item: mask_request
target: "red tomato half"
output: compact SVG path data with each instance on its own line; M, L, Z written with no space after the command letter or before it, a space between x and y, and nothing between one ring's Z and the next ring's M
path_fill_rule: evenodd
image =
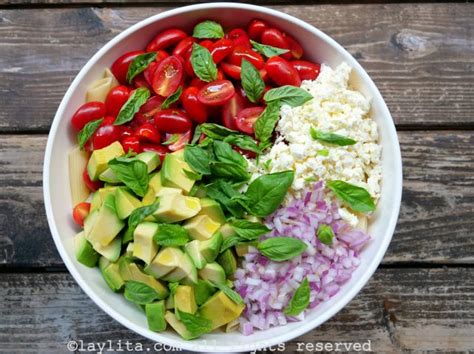
M228 62L234 65L241 66L242 59L245 59L254 65L258 69L262 69L264 66L264 61L262 56L258 53L251 49L246 48L239 46L241 47L235 47L232 53L228 57Z
M157 112L161 110L161 106L164 101L163 97L157 96L152 96L154 97L149 98L145 104L141 106L139 111L136 114L134 120L141 124L147 122L152 119Z
M217 64L220 62L232 52L234 46L233 41L229 39L223 38L214 43L210 51L211 54L214 62Z
M182 80L183 76L183 64L179 58L175 56L171 56L161 61L155 71L152 84L154 92L160 96L167 97L176 91Z
M193 37L188 37L183 39L177 44L172 53L172 55L179 56L183 58L186 53L192 46L196 41L197 40Z
M304 52L302 47L294 38L287 34L283 33L283 35L285 39L288 44L290 51L290 52L294 59L299 59L303 56ZM284 54L287 55L288 53Z
M227 38L233 41L234 46L239 46L250 49L252 48L250 41L250 40L246 31L241 28L237 28L232 30L227 34L225 38Z
M155 62L159 63L161 61L169 56L168 52L167 52L164 50L159 50L155 53L157 54L155 60Z
M260 42L262 33L269 27L268 25L265 21L257 19L253 19L249 24L247 28L247 31L250 38L256 41Z
M157 153L162 163L167 154L169 153L169 150L164 146L156 144L142 144L141 148L143 152L148 151L152 151Z
M241 110L238 114L236 120L236 124L238 129L243 132L250 135L254 133L253 127L255 122L264 110L264 107L252 107Z
M131 150L136 153L140 153L141 151L140 142L138 138L134 136L128 136L130 137L123 138L121 141L122 146L125 152L127 153Z
M84 104L75 112L71 119L71 123L76 131L80 131L86 124L90 122L104 117L106 113L106 107L104 103L100 102L93 101Z
M231 99L235 93L235 89L233 85L230 81L226 80L217 80L212 82L201 88L198 94L198 100L202 103L206 105L213 106L218 106L222 105Z
M103 119L104 120L100 126L95 132L92 137L92 142L94 150L100 149L105 147L120 139L122 131L122 127L120 126L113 125L116 117L108 116Z
M123 84L127 84L126 80L126 76L128 71L129 66L133 60L135 58L139 55L144 54L144 51L139 50L137 51L133 51L126 53L120 57L112 64L111 69L112 72L118 81Z
M199 43L199 45L200 45L204 47L210 51L212 47L215 44L210 40L204 40Z
M156 51L161 49L165 49L178 43L183 39L187 37L187 34L181 30L177 29L169 29L159 33L147 46L145 51L149 52Z
M178 140L174 143L168 146L169 150L172 151L177 151L183 149L187 143L191 140L191 131L188 131L188 132L181 134L179 134L179 136Z
M73 210L73 219L76 224L80 226L84 226L84 221L88 215L89 213L91 204L87 202L83 202L76 205Z
M181 101L184 108L192 120L199 124L203 123L207 121L208 115L207 107L198 100L199 88L195 87L187 87L183 92L181 96Z
M269 29L264 30L261 36L261 42L264 44L283 49L289 49L289 46L282 33L277 29L273 28L269 28Z
M159 65L157 61L153 61L155 62L151 62L147 68L143 71L143 75L148 84L148 85L152 86L153 80L154 75L156 70L158 66Z
M101 181L92 181L88 173L87 166L85 167L83 174L83 181L90 191L94 192L101 188L103 186L103 182Z
M236 117L239 112L247 106L247 101L238 90L233 97L223 106L222 113L222 121L225 126L230 129L235 130L237 129L236 121Z
M146 141L154 143L159 143L161 139L160 133L158 131L155 126L150 123L145 123L136 129L135 134L137 138L141 141Z
M299 75L302 80L314 80L318 77L320 70L320 64L302 60L294 60L296 61L291 61L290 64L295 68Z
M222 64L221 62L221 67L225 74L229 77L235 80L240 80L241 69L240 66L223 62Z
M130 90L127 86L121 85L115 87L109 91L105 101L106 111L107 115L116 117L122 107L129 98Z
M266 70L268 75L276 84L281 86L286 85L300 86L301 80L298 73L294 67L287 61L280 57L276 56L269 59L265 65Z
M188 115L184 111L176 109L166 109L162 110L155 114L154 119L155 125L160 132L165 133L184 133L192 128L192 122Z

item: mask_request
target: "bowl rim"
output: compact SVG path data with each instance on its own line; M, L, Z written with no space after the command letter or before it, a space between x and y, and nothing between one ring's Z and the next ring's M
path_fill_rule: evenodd
M340 44L317 28L291 15L266 7L248 4L215 2L191 5L165 11L142 20L123 31L110 40L90 58L76 76L64 96L56 113L48 136L43 169L43 194L48 223L57 249L69 272L82 289L96 305L121 324L144 337L177 348L195 351L197 346L191 341L186 341L182 339L171 339L154 332L152 337L149 331L135 324L100 298L89 286L82 277L69 257L62 242L54 220L49 182L50 178L50 169L53 146L58 130L60 119L73 93L77 88L85 75L107 51L127 36L143 27L171 16L182 14L192 11L217 8L250 10L260 12L278 19L282 19L303 28L319 37L337 50L353 69L356 69L362 80L374 94L373 98L382 101L381 109L384 116L392 118L387 106L383 98L375 84L363 68ZM319 326L337 313L351 301L366 284L378 267L392 239L398 218L400 208L402 191L402 163L399 143L393 119L390 121L386 132L396 144L393 148L396 168L392 193L394 204L392 213L388 221L383 241L372 260L368 265L367 269L354 285L344 293L336 304L322 315L310 321L304 320L299 327L293 329L280 336L265 340L265 345L274 345L285 342L302 335ZM231 352L248 350L249 344L227 345L216 344L208 345L199 344L199 350L205 349L210 352Z

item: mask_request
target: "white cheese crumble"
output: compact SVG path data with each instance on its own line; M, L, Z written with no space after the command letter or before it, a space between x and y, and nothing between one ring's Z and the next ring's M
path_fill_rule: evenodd
M314 98L301 106L293 108L284 104L281 109L281 117L276 128L279 136L269 152L261 156L257 167L256 160L249 160L253 179L264 173L276 172L291 169L295 171L295 179L289 191L295 198L300 198L302 190L309 184L318 180L342 180L366 189L376 201L380 196L381 165L380 167L381 147L378 143L377 124L369 117L370 101L359 92L351 89L349 85L350 65L343 63L334 69L326 65L322 65L320 74L315 81L304 80L301 87L310 93ZM354 139L358 143L350 146L337 146L315 141L310 134L311 126L320 131L334 133ZM340 208L340 215L353 226L357 225L358 217L344 208Z

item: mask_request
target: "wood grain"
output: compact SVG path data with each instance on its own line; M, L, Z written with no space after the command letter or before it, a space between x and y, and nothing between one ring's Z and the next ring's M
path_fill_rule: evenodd
M272 7L300 18L321 29L346 47L365 67L378 86L385 98L397 124L404 127L437 126L450 127L474 126L474 74L472 37L474 39L474 7L468 4L363 4L338 6L334 5L289 5ZM0 11L0 103L0 131L8 132L21 131L47 131L60 101L72 79L91 56L110 39L124 29L146 17L164 11L164 7L74 8L7 9Z
M472 331L474 323L474 274L471 269L454 268L450 269L379 269L361 293L333 318L320 327L288 343L286 353L296 352L299 343L336 342L365 342L370 340L371 350L375 352L393 352L431 350L442 352L453 350L464 351L474 350ZM68 273L43 273L39 274L21 273L14 274L4 273L0 278L0 351L11 353L33 352L38 353L67 353L65 345L70 340L89 342L123 341L140 342L145 348L153 346L151 342L128 330L113 320L96 306L80 289Z
M474 152L469 147L474 145L474 132L441 131L419 132L399 132L404 164L404 182L403 201L398 226L390 247L383 264L417 262L440 263L452 264L457 263L474 263L474 250L472 246L474 224ZM43 153L46 140L46 136L4 135L0 137L0 185L2 193L0 195L0 263L8 267L53 267L62 265L51 238L44 211L41 186Z

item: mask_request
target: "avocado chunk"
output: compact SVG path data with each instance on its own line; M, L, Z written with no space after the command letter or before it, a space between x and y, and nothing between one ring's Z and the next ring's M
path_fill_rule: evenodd
M161 177L161 171L157 171L159 172L154 173L151 175L150 176L149 183L149 187L151 187L155 190L157 191L161 189L162 188Z
M180 322L174 313L170 311L166 311L165 318L167 322L183 339L188 340L195 338L182 322Z
M197 310L197 306L195 298L194 289L192 286L186 285L179 285L176 289L174 296L174 302L175 308L188 313L194 314Z
M92 246L85 237L84 232L80 232L74 237L75 251L75 255L77 260L84 265L90 267L94 267L97 263L99 259L100 255L94 250Z
M165 330L167 325L165 318L165 302L162 300L145 305L145 310L147 319L148 327L151 330L157 332L161 332Z
M94 150L89 160L87 167L88 173L90 178L94 181L98 180L100 174L102 174L108 167L108 162L113 159L121 156L125 154L122 146L120 142L117 141L99 150Z
M180 282L189 285L193 285L197 283L197 270L192 261L188 255L183 253L184 257L182 258L182 262L172 271L163 277L163 279L169 282Z
M134 242L129 242L125 251L124 255L132 258L133 256ZM123 238L122 240L122 244L124 244Z
M160 197L160 203L158 208L153 215L157 221L162 222L172 223L182 221L190 218L196 215L201 209L200 204L198 198L184 196L180 194L174 193Z
M208 263L212 262L215 260L219 253L223 240L222 234L218 232L216 232L211 238L205 241L200 241L200 252L201 254L205 259Z
M122 240L120 236L117 236L114 240L107 245L105 246L99 243L94 243L93 246L96 251L111 262L116 262L120 256L121 250Z
M228 277L232 276L235 272L237 268L237 261L235 256L232 250L231 249L227 249L227 250L220 254L217 258L217 262L221 265L224 270L227 277Z
M135 197L124 188L117 188L115 191L115 205L118 217L122 220L130 216L131 213L136 209L142 206L140 200Z
M219 203L212 199L208 198L202 198L200 199L201 207L201 211L197 214L200 215L206 215L210 217L211 219L217 223L222 224L226 223L226 219L223 211Z
M168 288L165 286L158 280L153 277L142 272L138 265L132 262L127 264L119 264L120 273L124 281L128 281L131 280L143 283L149 286L155 290L158 294L160 300L166 298L169 294ZM125 266L128 268L127 271L123 272L121 267Z
M99 268L101 271L105 269L111 262L109 260L102 256L100 256L98 263Z
M237 319L235 319L230 322L226 324L225 331L226 333L233 332L238 330L240 325L240 321Z
M171 247L165 247L160 250L156 256L146 268L144 269L146 273L151 275L157 278L161 278L170 273L183 263L184 256L183 252L179 248Z
M202 184L195 184L192 188L188 195L195 197L201 198L205 198L207 196L207 192L205 186Z
M115 206L115 198L114 194L108 194L99 210L94 223L89 232L85 236L97 250L97 244L104 246L108 245L118 234L124 226L124 222L118 218Z
M165 306L167 310L172 309L174 309L174 298L173 296L169 296L165 301Z
M152 151L146 151L136 155L136 158L146 163L148 169L148 173L150 173L155 170L159 166L161 162L159 157L157 153Z
M216 222L207 215L201 215L193 217L192 219L186 221L183 226L188 232L191 238L198 240L204 241L210 239L215 232L220 228L220 224Z
M198 274L201 279L209 281L213 284L222 285L226 284L226 275L224 270L218 263L214 262L212 263L208 263L203 269L199 270Z
M241 242L236 244L235 247L236 254L240 257L242 257L249 252L250 247L256 247L257 243L256 241L253 241L249 242Z
M99 209L102 204L102 199L98 191L97 191L93 193L91 201L90 212L92 212Z
M150 264L153 259L156 255L158 251L158 247L153 239L158 230L158 224L150 222L141 222L136 228L134 232L134 241L133 256L142 260L147 264Z
M215 329L224 325L238 318L242 312L245 307L245 304L238 304L234 302L226 295L221 291L219 291L206 301L200 308L200 312L201 316L208 319L212 321L212 328Z
M200 279L198 279L197 284L196 284L194 289L196 302L198 306L202 305L204 303L215 293L217 289L214 287L207 281Z
M184 170L193 171L190 167L184 160L182 153L176 153L167 154L163 162L163 165L161 171L161 182L163 186L167 187L178 188L183 190L185 194L188 194L191 190L195 182L194 180L190 178L185 174Z
M133 264L133 259L131 257L125 256L121 256L117 262L119 269L120 276L125 280L126 279L131 279L132 275L131 270L130 272L129 266L132 262Z
M117 184L121 183L121 182L115 174L110 167L103 172L99 175L99 180L100 180L107 183L113 184Z
M156 193L153 187L149 186L147 192L143 198L142 200L142 204L143 206L147 206L152 204L155 202L156 198Z
M234 229L230 224L226 223L219 228L219 231L222 235L224 240L232 236L236 236L237 235Z
M101 207L104 200L109 194L115 194L116 189L120 187L114 186L108 186L106 187L100 188L99 190L94 193L92 199L90 212L97 210Z
M162 188L154 194L158 197L162 197L166 195L173 194L178 194L182 195L182 190L177 188L166 187L162 187Z
M102 275L108 286L115 292L119 291L123 288L124 284L124 280L122 278L120 274L119 265L116 263L109 263L107 266L102 269L101 270Z
M201 253L200 251L200 247L201 241L197 240L192 240L194 241L188 242L185 246L185 250L193 262L196 268L198 269L202 269L207 263L206 259L204 257Z

